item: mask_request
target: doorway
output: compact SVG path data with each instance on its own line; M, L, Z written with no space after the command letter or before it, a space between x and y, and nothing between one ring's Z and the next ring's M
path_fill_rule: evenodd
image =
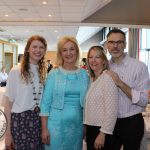
M6 72L9 73L9 72L13 66L13 53L9 52L5 52L5 62L6 68Z

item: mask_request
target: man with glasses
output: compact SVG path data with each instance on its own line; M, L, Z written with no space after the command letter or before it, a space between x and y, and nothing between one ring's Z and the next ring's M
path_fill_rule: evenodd
M126 40L125 33L122 31L118 29L112 29L107 35L107 41L106 46L111 56L110 65L110 70L112 70L113 71L108 71L108 73L112 78L117 86L118 86L119 94L118 118L115 126L114 133L111 137L111 140L112 144L110 144L111 150L120 150L120 149L123 144L124 150L138 150L140 149L140 145L144 132L144 121L142 116L142 112L143 112L148 102L148 96L147 92L150 87L150 81L149 76L148 69L145 64L133 58L132 58L125 53L124 50L126 46Z

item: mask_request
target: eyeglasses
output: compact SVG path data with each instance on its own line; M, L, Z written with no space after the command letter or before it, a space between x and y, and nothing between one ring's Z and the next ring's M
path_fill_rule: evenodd
M126 42L124 41L118 40L120 41L108 41L107 43L114 46L115 44L119 45L119 46L124 44Z

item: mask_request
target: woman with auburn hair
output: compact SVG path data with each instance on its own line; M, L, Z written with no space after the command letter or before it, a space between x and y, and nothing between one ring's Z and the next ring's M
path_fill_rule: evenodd
M118 91L116 86L112 79L105 71L109 69L108 62L107 58L103 49L101 46L94 46L89 49L87 56L87 65L88 69L91 79L91 83L88 91L86 97L85 108L85 112L84 123L86 127L86 134L87 150L109 150L107 142L109 140L107 135L112 134L117 119L118 101Z
M45 145L45 150L82 150L83 132L83 114L84 98L88 85L88 76L86 71L78 67L79 65L79 49L77 41L74 37L64 37L58 41L58 45L56 66L57 64L58 68L52 70L48 75L44 89L41 104L41 114L40 112L42 123L42 140Z
M5 140L6 149L11 150L15 149L16 150L43 150L43 145L41 139L41 130L39 113L40 111L39 105L41 96L42 94L43 84L45 80L47 69L45 63L44 57L47 49L47 43L45 39L40 36L36 35L29 38L27 42L21 64L12 68L9 74L8 80L6 88L6 101L5 112L7 117L8 123Z

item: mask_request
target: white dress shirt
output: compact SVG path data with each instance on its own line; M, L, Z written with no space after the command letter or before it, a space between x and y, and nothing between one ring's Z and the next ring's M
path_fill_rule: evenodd
M130 100L124 92L120 89L119 90L119 105L118 118L123 118L127 117L143 112L148 102L148 96L147 92L149 88L150 90L150 79L148 71L148 69L144 63L139 61L135 59L130 57L126 54L126 55L120 64L117 64L110 60L110 69L118 74L121 80L125 83L132 89L131 94L132 92L132 100Z
M2 82L6 82L8 77L8 76L6 72L0 72L0 84Z

